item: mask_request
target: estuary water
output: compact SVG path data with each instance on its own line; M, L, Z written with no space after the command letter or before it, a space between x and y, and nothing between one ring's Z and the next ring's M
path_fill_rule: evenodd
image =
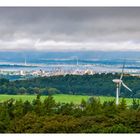
M96 72L121 72L124 62L124 60L108 59L101 60L97 59L88 59L90 60L84 59L75 60L61 59L40 59L42 60L34 61L35 62L30 61L25 63L19 62L10 62L8 61L4 62L0 62L0 70L15 71L23 70L26 71L30 71L41 70L39 69L46 71L65 70L64 71L83 70L88 70L86 69L92 70ZM136 59L134 60L125 60L125 71L129 73L140 73L140 60Z

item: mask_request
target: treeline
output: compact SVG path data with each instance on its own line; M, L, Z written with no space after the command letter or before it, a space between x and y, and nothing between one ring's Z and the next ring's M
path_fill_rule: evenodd
M112 82L113 79L118 78L121 76L118 74L95 74L93 75L71 75L59 76L45 77L41 77L25 80L21 80L11 81L4 79L0 79L0 94L39 94L46 95L63 93L64 94L71 94L78 95L76 94L87 95L92 95L115 96L116 85ZM140 79L139 77L135 77L128 75L124 75L123 80L133 91L135 95L133 96L136 97L140 98ZM128 91L124 88L122 86L121 90L121 94L119 94L123 97L132 97L132 93Z
M140 105L138 101L134 99L131 107L127 107L125 100L123 99L117 107L114 101L105 102L101 105L99 98L91 97L88 101L82 100L80 105L76 105L72 103L56 103L52 96L48 96L43 102L40 99L40 95L37 95L36 99L31 102L27 101L23 102L22 100L16 100L11 99L7 101L0 103L0 133L140 133Z

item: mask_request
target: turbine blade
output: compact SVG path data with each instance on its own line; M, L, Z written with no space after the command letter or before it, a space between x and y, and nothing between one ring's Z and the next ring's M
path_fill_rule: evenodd
M124 61L122 69L122 74L121 72L120 81L123 77L124 69L125 65L125 61Z
M125 88L131 92L132 92L132 90L122 82L122 84Z

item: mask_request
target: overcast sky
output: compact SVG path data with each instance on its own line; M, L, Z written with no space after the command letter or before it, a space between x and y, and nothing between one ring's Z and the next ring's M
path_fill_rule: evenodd
M140 51L140 8L93 8L31 8L2 8L1 6L0 11L0 51L11 50L26 50L49 51L67 51L88 50L117 51Z

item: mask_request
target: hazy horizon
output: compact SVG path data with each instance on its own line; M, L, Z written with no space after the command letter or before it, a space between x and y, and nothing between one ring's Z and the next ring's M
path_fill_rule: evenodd
M34 62L39 60L52 59L75 59L76 61L76 58L83 60L104 60L108 59L113 60L113 59L117 61L122 60L140 60L140 52L136 52L124 51L126 52L120 51L114 51L110 52L104 51L74 51L70 52L68 51L62 52L58 52L34 51L14 51L10 52L6 51L5 52L3 51L1 52L0 50L0 62L13 62L17 61L24 62L25 58L26 58L28 62L33 60Z

